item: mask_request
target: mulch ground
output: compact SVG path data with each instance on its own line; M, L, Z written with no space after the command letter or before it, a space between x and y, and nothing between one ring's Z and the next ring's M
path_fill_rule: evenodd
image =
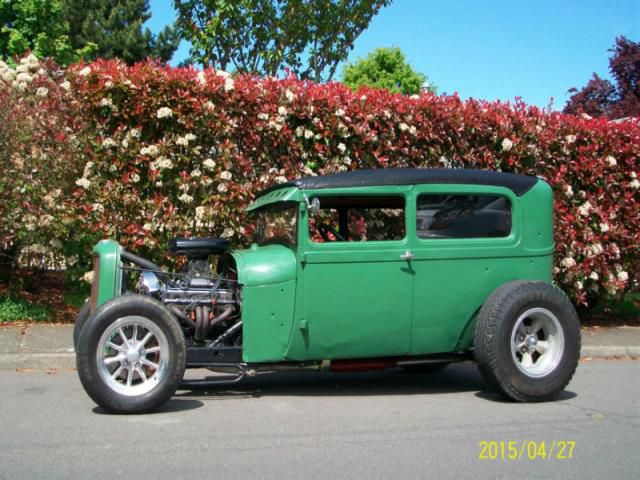
M64 276L62 272L48 271L29 271L21 273L22 277L21 282L25 285L25 289L20 291L19 297L30 303L37 305L45 305L51 313L49 321L52 323L73 323L78 313L79 309L65 302L64 298L67 291L64 286ZM0 283L0 297L10 296L10 291L9 284L5 283ZM1 325L9 325L7 322Z

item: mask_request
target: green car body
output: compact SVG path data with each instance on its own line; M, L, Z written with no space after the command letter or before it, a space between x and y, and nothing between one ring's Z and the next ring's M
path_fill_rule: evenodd
M285 184L258 197L248 210L258 212L284 205L297 208L296 241L291 244L252 245L246 249L231 250L242 295L242 359L246 364L418 356L471 351L477 313L492 293L507 282L526 279L551 283L553 247L552 193L548 183L535 178L528 190L517 192L505 185L463 182L330 186L307 188L303 185ZM404 237L391 240L316 242L309 236L313 213L309 206L318 197L321 206L324 199L350 196L367 197L393 196L404 201ZM419 195L494 195L508 199L511 209L511 229L508 235L497 238L420 238L417 229L417 203ZM123 293L120 280L121 247L113 240L103 240L95 246L94 253L99 259L93 302L98 306Z

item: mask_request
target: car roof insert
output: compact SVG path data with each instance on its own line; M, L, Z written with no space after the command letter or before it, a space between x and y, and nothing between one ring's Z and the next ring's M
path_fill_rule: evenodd
M380 169L367 169L344 172L321 176L304 177L273 186L259 193L259 197L282 188L293 187L308 190L331 188L400 185L431 184L471 184L496 186L508 188L514 192L517 196L521 196L531 189L538 181L538 177L485 170L457 169L382 168Z

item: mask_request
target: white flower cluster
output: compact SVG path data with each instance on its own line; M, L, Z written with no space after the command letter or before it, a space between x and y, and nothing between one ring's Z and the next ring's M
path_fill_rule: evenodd
M112 138L108 137L102 141L102 147L106 149L114 147L117 145L117 141L116 143Z
M162 107L157 110L156 115L158 119L171 118L173 115L173 111L168 107Z
M151 145L147 147L143 147L140 151L140 155L148 155L154 157L158 155L159 153L159 148L155 145Z
M296 98L296 96L294 92L287 88L284 93L285 98L288 103L293 103Z
M617 164L616 158L610 155L606 157L606 160L609 166L611 167L615 167Z
M39 61L35 55L31 54L21 59L15 70L11 69L5 62L0 61L0 80L1 80L19 90L24 91L31 82L39 75L44 72L40 67ZM43 91L39 90L36 95L45 96L48 94L48 90L42 95Z
M188 204L192 203L193 199L194 198L186 193L184 193L177 198L183 203Z
M560 263L564 268L568 269L572 268L576 266L576 261L571 257L565 257Z
M87 178L83 177L77 180L76 180L75 184L85 189L88 189L91 184L91 183Z
M509 138L504 138L501 145L503 151L507 152L511 150L514 144L513 143Z
M590 213L593 207L592 206L589 201L585 201L578 209L578 212L580 216L585 216L583 217L589 216Z
M0 80L1 80L7 83L12 83L15 78L15 71L9 67L6 63L0 60Z
M597 243L590 245L587 249L587 257L591 258L592 257L602 254L604 250L601 244L602 243Z
M216 163L213 159L209 158L206 158L203 163L203 167L207 170L211 171L215 169Z
M183 136L179 136L176 140L176 144L179 145L184 146L188 146L190 142L191 142L197 139L197 136L191 133L187 133L187 134Z
M569 198L571 198L574 194L572 187L569 185L565 185L564 187L564 191L565 195Z
M159 170L170 169L173 167L173 163L169 158L162 156L161 155L156 161L151 164L152 169Z

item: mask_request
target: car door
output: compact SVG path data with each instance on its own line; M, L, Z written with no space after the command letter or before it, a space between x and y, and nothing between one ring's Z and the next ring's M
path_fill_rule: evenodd
M517 198L511 190L502 187L470 185L431 185L416 185L411 205L415 217L410 229L413 242L412 266L415 272L413 287L413 316L410 353L414 355L454 351L461 335L485 300L497 287L510 280L521 278L536 278L538 265L522 255L521 242L521 212Z
M293 349L297 355L310 359L358 358L399 355L408 353L412 308L412 271L405 257L408 250L406 200L410 187L368 188L311 192L310 197L319 197L321 210L319 215L301 223L304 232L301 246L303 250L299 281L300 308L298 340ZM324 238L318 231L317 225L324 222L330 227ZM340 230L346 238L341 238Z

